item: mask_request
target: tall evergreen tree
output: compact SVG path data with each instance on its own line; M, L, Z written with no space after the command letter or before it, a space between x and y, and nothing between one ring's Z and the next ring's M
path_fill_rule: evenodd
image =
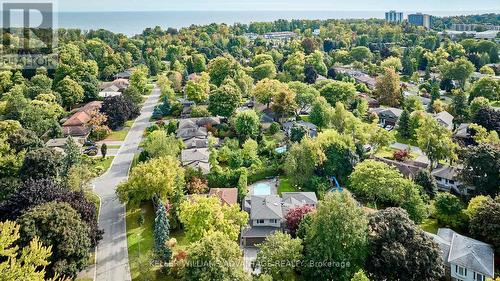
M468 115L469 111L468 109L467 98L464 92L460 90L456 91L454 91L454 95L452 101L451 107L456 121L460 123L464 122L468 119Z
M412 61L411 58L409 49L406 49L404 53L403 60L402 59L403 73L405 75L410 76L414 73L415 69Z
M407 109L404 109L400 117L398 124L398 131L400 135L401 136L406 139L408 139L411 137L410 118L410 114Z
M166 208L160 200L157 207L155 220L154 225L154 238L155 252L157 257L162 263L167 263L171 260L172 252L167 243L169 239L169 229L170 227Z

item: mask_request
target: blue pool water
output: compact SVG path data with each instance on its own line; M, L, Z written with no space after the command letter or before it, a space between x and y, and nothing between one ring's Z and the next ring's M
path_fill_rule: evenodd
M265 183L258 183L253 189L253 194L256 195L271 195L271 187L269 184Z

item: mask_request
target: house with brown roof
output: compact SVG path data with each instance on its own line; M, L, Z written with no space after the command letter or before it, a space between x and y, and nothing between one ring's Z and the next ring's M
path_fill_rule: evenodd
M91 116L94 111L99 111L102 105L102 101L92 101L81 107L73 111L73 114L67 119L66 119L62 125L63 136L81 137L86 138L92 129L88 126L88 122L91 120Z
M231 205L233 204L237 204L238 193L238 189L236 188L212 188L208 191L210 196L215 196L219 198L223 204Z

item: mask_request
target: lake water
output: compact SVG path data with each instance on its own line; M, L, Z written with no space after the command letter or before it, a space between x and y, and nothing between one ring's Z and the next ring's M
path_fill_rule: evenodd
M159 26L163 28L171 27L176 28L187 27L193 24L197 25L215 23L225 23L229 24L240 23L247 23L259 21L271 21L279 19L337 19L384 18L385 14L383 11L162 11L160 12L62 12L58 14L58 26L62 28L78 28L83 30L98 29L105 29L130 36L141 33L145 28ZM442 12L427 12L433 15L442 16L468 14L478 14L482 11L466 12ZM409 13L405 12L405 16Z

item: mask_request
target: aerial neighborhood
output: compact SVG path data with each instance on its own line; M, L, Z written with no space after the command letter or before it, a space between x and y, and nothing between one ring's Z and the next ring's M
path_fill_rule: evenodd
M153 27L131 37L105 30L59 29L56 66L31 69L22 63L1 62L0 82L0 280L261 280L420 281L424 280L499 281L500 275L500 16L496 14L441 17L423 13L386 12L385 19L282 20L244 24L193 25L182 29ZM15 44L1 44L2 53L16 54ZM19 33L3 33L4 37L19 41Z

